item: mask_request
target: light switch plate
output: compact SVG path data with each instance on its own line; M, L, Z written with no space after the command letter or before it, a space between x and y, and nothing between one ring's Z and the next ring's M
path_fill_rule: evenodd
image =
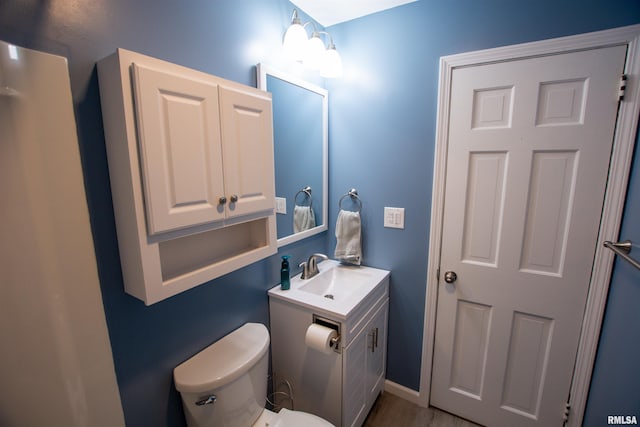
M404 229L404 208L386 207L384 209L384 227L393 228Z
M276 213L279 214L285 214L287 213L286 204L286 198L280 197L275 197L276 205Z

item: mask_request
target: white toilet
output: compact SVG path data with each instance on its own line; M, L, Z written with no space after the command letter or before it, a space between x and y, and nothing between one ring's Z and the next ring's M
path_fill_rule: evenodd
M312 414L284 409L277 413L265 409L267 389L269 333L264 325L256 323L247 323L200 352L174 369L174 379L177 389L181 394L188 427L202 427L206 426L235 427L289 427L293 426L318 427L329 427L333 425L327 421Z

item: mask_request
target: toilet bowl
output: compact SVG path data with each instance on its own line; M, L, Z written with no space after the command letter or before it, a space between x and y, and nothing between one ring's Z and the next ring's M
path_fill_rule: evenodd
M247 323L206 348L181 364L174 369L174 380L176 388L181 395L185 416L189 427L228 427L277 427L329 427L333 425L327 421L312 414L284 409L277 413L265 409L267 390L269 332L264 325L256 323Z

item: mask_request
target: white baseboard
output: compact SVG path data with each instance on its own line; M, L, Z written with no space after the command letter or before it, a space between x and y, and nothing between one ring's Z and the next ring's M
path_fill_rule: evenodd
M417 405L422 406L420 397L419 392L409 388L388 380L385 380L384 387L384 391L399 397Z

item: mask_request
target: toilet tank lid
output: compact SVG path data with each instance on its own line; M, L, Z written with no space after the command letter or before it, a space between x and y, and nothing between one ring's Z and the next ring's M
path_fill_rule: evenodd
M176 389L180 392L196 393L200 392L211 391L229 383L240 377L256 364L259 359L268 351L269 343L269 334L267 328L261 323L247 323L246 324L232 332L195 355L178 366L174 370L174 378Z

